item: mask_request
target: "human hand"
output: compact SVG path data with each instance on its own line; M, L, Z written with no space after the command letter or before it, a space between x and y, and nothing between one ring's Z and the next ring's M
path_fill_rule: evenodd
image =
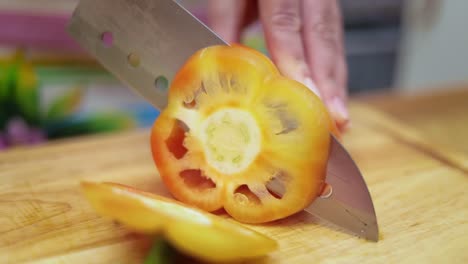
M209 0L209 18L211 28L225 40L229 43L240 41L241 32L247 25L258 17L262 23L267 47L272 59L279 69L281 73L304 84L317 94L324 101L340 129L343 130L348 123L349 117L346 105L347 99L347 71L343 46L343 34L341 14L336 0Z

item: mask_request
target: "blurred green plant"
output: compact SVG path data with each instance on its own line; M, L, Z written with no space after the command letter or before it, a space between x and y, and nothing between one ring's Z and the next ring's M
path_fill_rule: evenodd
M144 264L169 264L176 263L175 260L175 256L177 252L165 239L161 237L158 237L154 239L153 244L145 260L144 259Z
M40 93L41 83L32 63L26 59L23 52L18 51L13 57L0 61L0 143L0 148L20 144L24 144L37 142L39 138L48 139L120 130L136 126L135 122L130 114L121 112L102 113L90 114L84 117L79 115L78 110L83 100L84 89L80 87L72 87L56 98L42 111Z
M58 120L63 119L68 116L74 113L79 106L82 100L84 88L80 87L75 87L68 90L61 96L56 98L55 102L52 102L47 111L45 117L48 120Z

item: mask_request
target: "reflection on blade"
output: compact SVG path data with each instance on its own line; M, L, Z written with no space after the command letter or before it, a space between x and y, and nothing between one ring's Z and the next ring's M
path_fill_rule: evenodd
M377 221L371 197L364 180L359 170L350 156L340 143L333 137L331 148L330 158L328 164L326 182L332 186L332 194L327 198L318 198L308 207L304 210L324 220L328 221L357 235L373 241L378 241L378 228Z

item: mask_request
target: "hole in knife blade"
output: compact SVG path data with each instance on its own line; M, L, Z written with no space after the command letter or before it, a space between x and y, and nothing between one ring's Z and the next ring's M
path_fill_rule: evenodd
M133 53L130 53L127 58L129 64L134 67L138 67L140 64L140 58L137 54Z
M322 191L319 196L321 198L328 198L332 195L333 191L333 189L331 185L327 183L326 182L322 190Z
M112 46L113 44L113 33L108 31L101 33L101 39L103 46L107 48Z
M155 79L155 83L154 84L156 88L157 89L161 91L166 91L168 87L168 82L167 78L161 75L162 76L159 76Z

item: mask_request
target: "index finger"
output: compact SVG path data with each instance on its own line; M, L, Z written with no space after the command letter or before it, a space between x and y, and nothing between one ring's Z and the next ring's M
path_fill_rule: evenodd
M228 43L239 42L240 38L241 26L244 11L246 4L246 0L209 0L208 3L208 14L210 27L218 34Z
M304 26L303 30L306 56L311 69L311 73L317 84L324 101L327 105L339 127L344 127L349 120L346 104L347 88L346 90L347 74L343 44L342 20L338 5L337 0L304 0L303 17L304 15Z
M290 78L294 79L307 85L313 90L313 86L309 70L305 59L305 55L301 32L303 23L301 15L301 0L259 0L260 17L264 28L266 44L271 55L272 59L279 69L281 73Z

